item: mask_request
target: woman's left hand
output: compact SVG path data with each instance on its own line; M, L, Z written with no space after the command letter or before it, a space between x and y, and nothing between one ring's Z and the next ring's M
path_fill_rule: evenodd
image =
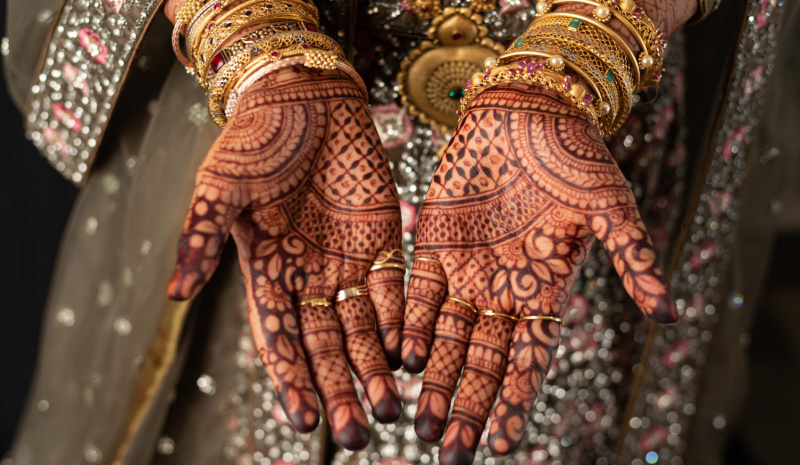
M496 456L515 451L525 430L537 394L547 374L560 334L558 319L595 236L603 242L628 293L647 316L659 322L674 323L677 319L652 243L639 214L633 194L595 127L578 111L546 91L519 85L487 90L475 100L454 135L437 170L419 217L415 259L409 284L402 351L405 367L414 373L426 369L414 427L424 441L444 439L439 458L444 465L470 465L501 384L489 431L489 446ZM460 377L459 391L445 432L451 400Z

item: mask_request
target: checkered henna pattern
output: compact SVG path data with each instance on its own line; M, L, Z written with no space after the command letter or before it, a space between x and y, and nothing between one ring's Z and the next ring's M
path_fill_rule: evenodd
M401 222L398 198L391 172L362 91L348 76L338 71L314 72L297 66L269 74L242 96L235 112L198 170L196 188L178 246L179 262L169 286L169 296L177 300L194 297L214 272L228 235L234 236L247 289L251 324L256 345L288 418L299 432L313 431L319 421L317 394L321 396L335 440L349 449L363 448L369 439L367 418L356 396L350 371L351 365L366 389L376 420L390 422L400 415L400 400L384 349L397 366L403 307L402 270L369 278L384 297L376 300L380 336L376 330L376 312L370 297L362 296L336 303L335 292L364 283L370 266L381 252L401 247ZM297 304L310 297L325 297L335 304L331 308Z
M445 465L469 465L491 412L489 446L496 455L505 455L517 448L533 403L548 371L560 335L557 321L523 318L533 316L559 317L595 236L603 242L628 293L647 316L658 322L671 323L678 319L651 241L638 212L633 194L595 127L578 111L547 92L514 84L487 90L476 99L451 140L429 190L418 221L416 253L439 261L415 262L407 298L402 356L407 369L425 372L416 422L417 435L430 442L444 437L439 459ZM469 305L509 317L470 311ZM460 386L452 411L449 407L460 376Z

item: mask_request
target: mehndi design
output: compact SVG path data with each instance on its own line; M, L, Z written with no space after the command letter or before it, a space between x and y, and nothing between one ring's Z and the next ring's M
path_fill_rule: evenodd
M445 465L470 464L498 392L502 388L489 431L489 446L496 455L507 455L517 447L530 415L535 398L547 374L559 336L559 321L504 318L490 312L520 317L536 315L562 316L562 309L595 236L604 243L627 290L644 313L658 322L671 323L677 319L652 243L641 220L630 188L596 130L581 113L544 91L513 85L488 90L478 97L456 131L433 180L418 223L416 253L440 261L414 261L404 324L403 359L409 371L426 371L416 421L416 432L427 442L444 438L439 460ZM461 382L446 432L450 402L463 366ZM444 295L458 298L484 311L477 314Z
M200 168L195 193L179 244L179 263L169 288L171 298L186 299L196 295L215 269L229 232L235 238L248 293L251 322L256 345L289 419L301 433L316 428L319 418L315 386L325 406L334 438L345 447L358 450L369 441L368 424L351 379L348 360L364 386L377 420L391 423L401 414L400 399L389 368L399 366L403 299L403 271L397 269L367 270L381 251L401 247L401 220L397 193L387 160L361 90L348 76L336 70L315 74L299 68L289 68L270 74L248 90ZM336 291L361 285L368 279L371 293L335 302ZM325 297L333 307L296 304L311 297ZM375 329L376 319L381 331L382 341Z

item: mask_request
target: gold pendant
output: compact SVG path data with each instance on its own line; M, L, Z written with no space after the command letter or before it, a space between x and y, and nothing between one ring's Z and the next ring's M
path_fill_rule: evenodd
M484 71L486 58L496 58L504 51L504 47L487 37L488 29L483 24L483 17L469 8L445 8L442 13L433 19L432 24L427 33L429 40L423 42L409 53L408 58L402 62L398 80L402 104L423 123L428 124L445 132L450 132L455 129L458 119L457 112L464 92L463 88L474 73Z

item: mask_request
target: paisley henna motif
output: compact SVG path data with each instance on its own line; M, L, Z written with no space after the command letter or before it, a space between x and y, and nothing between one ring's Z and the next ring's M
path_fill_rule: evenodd
M675 322L677 317L659 267L653 245L640 218L631 190L595 128L576 111L547 92L507 85L482 93L465 116L451 142L435 175L419 218L416 249L418 256L434 257L440 262L414 262L404 323L403 359L409 370L418 371L427 362L416 422L417 432L423 440L437 440L445 433L439 460L445 465L470 464L497 394L502 389L489 432L489 445L496 455L507 455L517 447L537 393L544 380L558 343L559 327L554 321L524 320L516 323L511 319L480 314L476 322L468 310L448 298L442 306L444 293L482 309L519 317L537 315L561 316L577 274L596 235L605 245L629 294L646 315L659 322ZM460 387L446 431L444 427L462 366Z
M196 190L179 244L179 262L168 290L171 298L186 299L196 295L215 269L229 233L235 238L248 292L251 325L258 350L291 423L301 432L313 431L319 420L316 392L322 397L335 439L350 450L364 447L369 439L368 424L353 387L348 360L367 391L376 420L392 422L400 415L400 399L375 327L376 317L371 297L358 297L337 303L334 308L295 306L308 297L325 297L332 301L336 291L364 283L370 266L380 252L401 247L401 221L398 199L390 168L361 91L349 77L336 71L314 74L307 70L288 68L266 76L242 97L235 113L199 168ZM370 283L381 291L375 298L384 346L398 366L403 303L402 271L370 275Z

